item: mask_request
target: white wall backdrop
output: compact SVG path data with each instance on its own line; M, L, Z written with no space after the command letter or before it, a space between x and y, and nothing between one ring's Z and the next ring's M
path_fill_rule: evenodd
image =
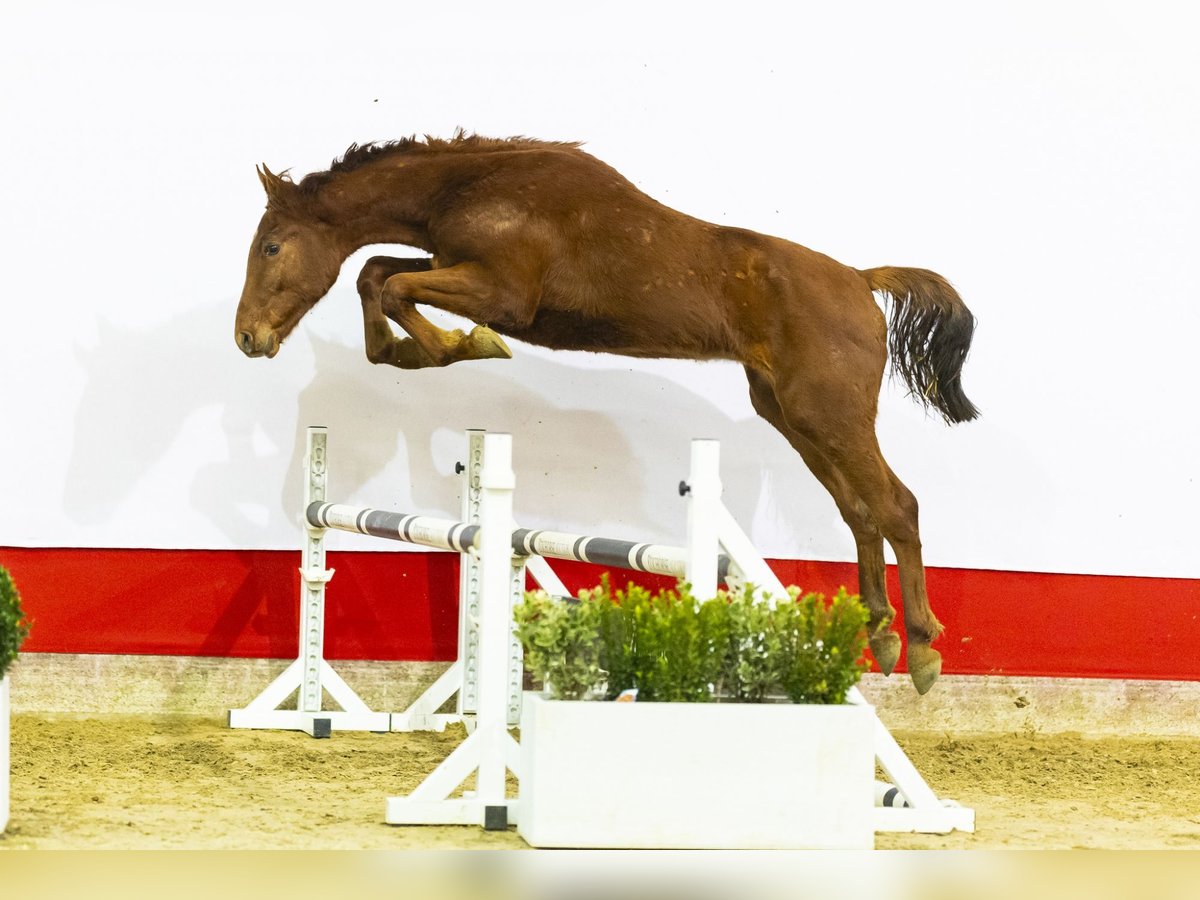
M304 424L331 426L332 494L347 501L453 515L463 427L514 431L521 523L660 540L682 539L684 508L676 493L692 435L721 438L729 503L768 555L851 560L854 548L830 501L780 437L752 414L738 367L555 353L514 343L515 358L412 373L373 367L365 360L354 277L370 248L348 261L341 280L272 361L244 359L231 335L249 240L264 204L253 166L321 170L350 143L456 129L577 140L660 200L702 218L785 236L858 267L892 264L933 268L953 280L980 321L963 382L984 418L949 430L886 384L878 427L887 458L920 499L927 559L932 565L1199 577L1196 265L1200 225L1200 67L1192 5L1181 3L643 3L388 3L27 4L6 14L0 45L3 278L0 324L4 425L0 545L210 548L293 547Z

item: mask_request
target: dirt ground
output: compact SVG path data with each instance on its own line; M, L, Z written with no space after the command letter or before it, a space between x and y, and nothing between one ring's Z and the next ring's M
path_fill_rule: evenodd
M375 735L337 732L330 740L314 740L301 733L230 730L217 720L191 717L109 716L86 718L24 714L12 718L12 817L0 849L302 849L523 848L516 831L488 832L472 827L392 827L383 823L384 798L409 792L460 741L462 732ZM977 810L977 833L944 835L880 835L879 848L1200 848L1200 740L1107 739L1035 734L971 736L901 733L896 736L936 792Z

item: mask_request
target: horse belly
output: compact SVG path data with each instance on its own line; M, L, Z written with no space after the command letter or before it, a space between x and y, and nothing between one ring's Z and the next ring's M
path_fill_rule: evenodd
M610 318L587 315L577 311L548 308L539 309L533 321L527 328L518 330L506 329L504 333L519 340L554 349L621 353L621 349L635 342L628 326Z
M722 326L725 317L715 309L710 309L707 297L699 296L682 299L666 295L640 298L630 303L610 303L606 308L596 309L565 307L543 301L531 325L521 332L507 332L514 338L554 349L613 353L632 357L706 359L731 357L730 343Z

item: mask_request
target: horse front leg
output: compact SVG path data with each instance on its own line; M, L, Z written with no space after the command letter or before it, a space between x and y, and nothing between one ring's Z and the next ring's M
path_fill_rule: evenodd
M369 259L358 276L357 287L362 304L366 355L373 364L387 364L407 369L424 368L435 364L413 337L397 338L382 308L382 289L388 278L403 272L419 272L432 270L432 260L425 258L398 258L378 256Z
M360 273L357 283L363 310L366 355L372 363L387 364L406 369L442 366L459 359L476 358L511 358L511 353L500 338L488 329L475 329L468 337L460 330L449 332L439 328L420 315L413 304L399 305L385 313L383 300L385 284L395 276L433 272L432 261L427 258L396 258L379 256L370 258ZM394 321L411 336L400 339L394 335L388 319Z
M486 324L479 324L467 334L459 329L445 331L429 323L416 309L416 304L426 304L478 322L515 320L509 299L516 294L491 277L478 264L466 263L442 269L398 272L387 278L381 292L381 307L383 314L406 330L428 358L426 365L440 366L471 359L511 358L512 353L501 337Z

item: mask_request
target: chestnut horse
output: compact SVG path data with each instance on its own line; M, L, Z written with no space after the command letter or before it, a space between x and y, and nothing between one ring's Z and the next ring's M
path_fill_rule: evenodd
M959 375L973 335L974 318L947 280L928 270L894 267L858 270L786 240L697 220L658 203L576 144L465 136L413 139L352 147L328 169L297 182L263 168L258 172L269 202L252 242L235 328L236 345L249 357L273 357L298 322L332 287L346 258L364 245L386 243L412 246L432 254L421 258L373 257L358 275L368 360L405 368L443 366L464 360L512 357L501 335L550 348L613 353L636 357L735 360L745 367L754 410L780 431L830 493L857 541L860 592L870 611L870 647L882 671L890 674L901 653L885 585L884 539L895 550L903 597L908 669L918 691L925 694L941 672L941 655L929 645L942 630L928 603L915 498L886 464L877 442L874 420L887 355L915 398L953 424L978 415L962 389ZM480 323L468 333L437 328L417 311L422 303ZM872 291L890 299L890 332ZM408 335L394 335L389 319Z

